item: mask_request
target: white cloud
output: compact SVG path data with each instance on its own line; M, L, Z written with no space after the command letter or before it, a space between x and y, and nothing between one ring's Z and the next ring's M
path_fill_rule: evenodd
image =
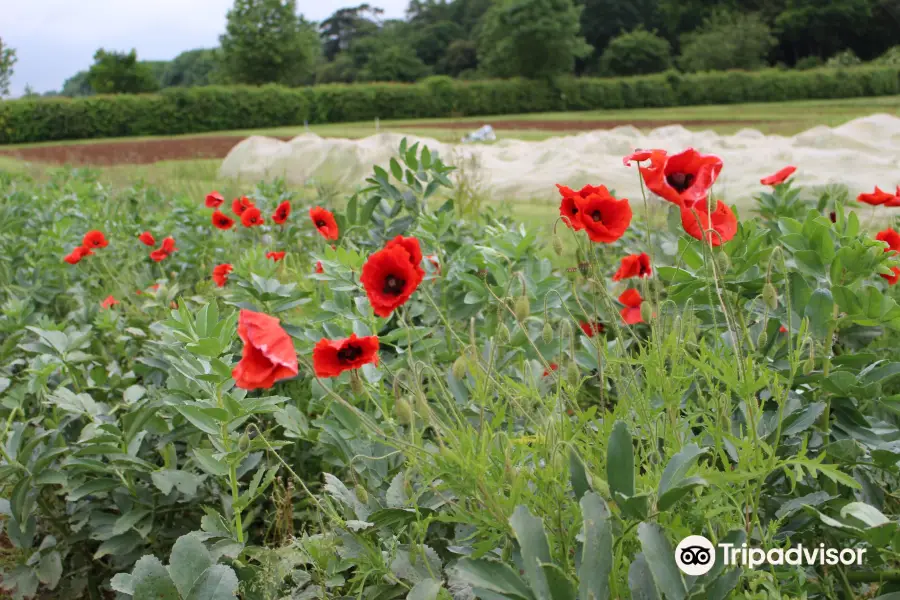
M38 92L61 89L64 80L91 65L95 51L101 47L113 50L125 51L135 48L140 59L149 60L167 60L186 50L217 45L219 36L225 29L225 16L234 0L0 0L0 35L5 45L16 49L18 58L11 84L12 96L22 95L26 85L30 85ZM364 0L297 0L299 11L309 20L320 21L341 7L358 5ZM385 18L399 18L404 15L407 0L375 0L369 3L385 9Z

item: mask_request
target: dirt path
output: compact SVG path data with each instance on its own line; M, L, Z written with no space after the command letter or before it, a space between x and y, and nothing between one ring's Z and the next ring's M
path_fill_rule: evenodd
M244 138L237 136L220 136L198 137L185 136L170 139L136 140L121 139L84 143L1 149L0 155L39 163L104 166L130 164L148 164L161 161L224 158L232 148ZM487 123L497 130L535 130L561 132L585 131L629 125L645 130L673 124L677 122L660 120L655 121L527 120L485 120L475 121L425 122L410 124L408 129L429 129L474 130ZM726 124L751 126L760 123L756 121L696 120L683 123L693 128ZM278 136L278 139L288 141L290 137ZM391 127L390 130L400 131L404 128Z

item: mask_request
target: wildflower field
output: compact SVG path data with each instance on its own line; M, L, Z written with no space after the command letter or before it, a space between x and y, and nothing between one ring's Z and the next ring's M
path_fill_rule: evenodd
M889 221L900 200L889 179L856 199L837 189L814 193L791 184L792 168L758 175L769 190L741 213L716 196L715 180L728 165L701 150L641 150L601 169L633 169L632 190L558 186L561 207L549 236L510 215L457 201L449 166L426 148L404 142L389 164L374 166L368 187L347 198L303 198L276 181L228 195L186 196L143 184L112 190L87 171L59 171L47 180L0 172L0 489L2 586L12 598L183 600L352 598L361 600L831 599L900 599L900 430L900 313L894 285L900 280L900 236ZM800 545L821 552L804 564L735 565L719 544L783 551ZM716 543L714 565L702 575L685 574L675 546L692 534ZM862 562L848 566L824 549L849 548ZM868 204L884 216L873 229Z

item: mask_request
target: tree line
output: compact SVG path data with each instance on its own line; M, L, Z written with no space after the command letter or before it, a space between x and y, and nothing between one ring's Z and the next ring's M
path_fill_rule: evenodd
M412 82L434 74L466 79L509 77L543 78L564 75L616 76L654 73L674 68L685 72L736 69L752 70L769 66L808 68L826 64L845 66L866 62L900 64L900 46L896 46L900 27L900 0L410 0L404 19L386 19L381 8L367 3L340 9L317 24L298 14L296 0L234 0L219 47L185 51L170 62L139 61L135 53L98 50L92 66L67 80L60 93L69 97L99 93L138 93L170 87L231 83L301 85L379 81Z

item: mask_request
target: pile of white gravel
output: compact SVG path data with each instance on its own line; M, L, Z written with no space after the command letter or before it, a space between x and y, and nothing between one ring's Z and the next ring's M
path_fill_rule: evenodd
M844 184L854 196L877 186L892 193L900 182L900 118L886 114L876 114L833 128L818 126L792 137L769 135L748 128L731 135L720 135L712 131L691 131L679 125L662 127L645 134L630 126L533 141L503 140L489 144L446 144L430 139L385 132L358 140L326 138L307 133L288 142L257 136L247 138L234 147L221 165L220 175L249 183L281 176L291 184L326 183L348 189L363 183L375 164L386 166L404 137L425 144L450 164L474 156L478 179L484 192L509 201L559 198L554 184L561 183L577 188L585 184L606 185L621 197L640 198L640 189L635 170L624 167L621 158L637 148L662 148L673 154L689 147L720 156L725 162L715 190L730 202L740 202L765 189L758 180L791 163L799 168L793 179L802 185Z

